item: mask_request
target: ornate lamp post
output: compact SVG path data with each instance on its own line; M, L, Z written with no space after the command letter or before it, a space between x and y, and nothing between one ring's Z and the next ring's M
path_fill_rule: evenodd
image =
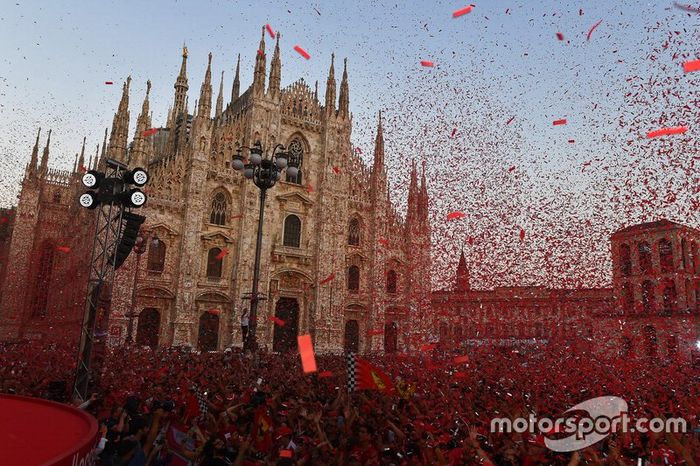
M270 156L263 156L263 150L260 141L256 141L253 147L245 147L239 148L232 162L232 168L243 173L246 179L251 180L260 190L260 201L256 247L249 320L249 333L243 347L252 351L257 351L256 329L257 325L257 312L259 297L258 293L264 210L267 190L271 188L280 180L282 171L286 169L288 175L295 178L298 173L299 162L298 158L285 152L285 147L278 143L272 150ZM240 149L249 149L250 157L246 164Z
M133 250L137 254L136 259L136 265L133 282L130 311L126 315L128 318L128 327L127 331L126 344L130 344L133 343L133 320L137 315L135 311L135 307L137 278L140 266L140 259L146 249L147 239L150 235L148 232L144 238L144 232L140 232L136 239Z

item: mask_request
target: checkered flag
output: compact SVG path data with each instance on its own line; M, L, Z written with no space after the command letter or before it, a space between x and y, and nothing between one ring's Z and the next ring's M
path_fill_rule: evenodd
M205 397L201 392L195 384L194 391L197 401L200 413L200 417L204 418L208 412L208 408L207 401Z
M356 388L356 364L355 353L349 352L346 357L347 369L347 384L348 392L354 392Z

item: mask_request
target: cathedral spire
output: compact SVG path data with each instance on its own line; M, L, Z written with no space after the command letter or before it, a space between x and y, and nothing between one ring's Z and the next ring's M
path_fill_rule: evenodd
M126 161L129 120L129 112L128 108L129 102L129 90L131 81L131 77L129 76L123 86L123 90L118 109L114 116L109 145L109 154L110 158L121 161Z
M281 75L280 43L280 32L278 31L276 35L276 43L271 64L271 68L269 82L268 93L272 96L278 96L280 91Z
M77 166L75 170L75 172L81 172L85 162L85 151L86 137L84 137L82 146L79 158L77 162Z
M332 52L331 63L327 80L327 84L325 96L325 110L327 115L334 114L335 110L336 84L334 66L334 54Z
M215 115L217 118L220 117L223 111L223 89L224 71L222 71L221 74L220 85L216 105Z
M46 144L43 150L40 167L39 168L39 173L41 177L45 176L48 170L49 149L50 143L51 134L52 130L50 129L48 133L48 136Z
M469 271L467 267L464 252L462 249L456 273L456 278L455 282L454 291L463 292L470 291L470 282Z
M141 112L137 119L136 131L135 133L130 160L130 164L143 167L147 164L150 158L148 151L149 145L147 137L143 135L151 126L151 120L149 108L149 96L151 88L151 81L147 80L147 91L142 106Z
M204 81L201 87L200 93L199 106L197 115L209 119L211 116L212 91L211 80L211 67L212 55L210 51L208 58L208 64Z
M238 56L233 84L232 88L231 103L238 99L240 92L240 53Z
M428 221L428 198L426 176L426 162L424 159L422 162L422 170L420 187L419 198L419 215L420 221L423 227L427 229Z
M32 176L36 174L38 167L38 159L39 141L41 132L41 128L39 128L37 134L36 138L35 143L32 150L31 158L26 170L26 176Z
M339 105L338 109L341 118L348 118L349 114L349 90L347 68L347 57L344 60L344 66L341 84L340 86Z
M417 174L416 163L414 159L411 162L411 170L408 197L407 202L407 213L406 222L409 229L410 230L416 227L417 221L417 203L418 197Z
M373 172L378 174L384 170L384 141L383 134L382 113L379 109L378 120L378 124L376 137L375 142L374 157L373 168Z
M187 62L188 52L187 47L183 44L182 60L180 72L177 78L174 86L175 90L174 109L174 120L176 121L180 114L186 111L186 98L188 89L187 70Z
M260 41L258 50L256 54L256 59L253 80L253 94L256 96L261 96L264 94L265 86L265 72L266 66L265 43L265 28L263 25L262 30L262 35Z

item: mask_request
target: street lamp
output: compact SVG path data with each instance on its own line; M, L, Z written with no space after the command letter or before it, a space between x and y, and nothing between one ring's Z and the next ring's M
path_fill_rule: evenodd
M260 190L260 201L254 269L251 297L251 304L249 320L249 333L244 345L244 349L257 350L256 330L257 326L257 310L259 298L258 293L263 224L266 191L274 186L281 177L281 172L286 169L287 175L291 177L297 177L300 160L296 157L285 152L285 148L282 144L278 144L273 148L270 157L264 156L261 141L256 141L253 147L239 147L232 161L232 168L237 171L242 172L245 178L251 180ZM247 164L240 149L248 149L250 154Z
M147 240L150 234L146 233L146 237L142 231L137 237L134 246L133 251L137 254L136 259L136 265L134 275L131 300L131 309L126 315L128 318L128 328L126 340L127 345L133 343L133 319L137 315L135 311L136 303L136 292L137 280L140 264L140 259L146 249Z

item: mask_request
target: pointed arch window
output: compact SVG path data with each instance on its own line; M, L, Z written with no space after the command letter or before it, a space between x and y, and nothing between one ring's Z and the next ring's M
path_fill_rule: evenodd
M32 314L36 317L45 317L47 313L48 298L48 294L50 287L50 282L54 264L54 245L49 241L45 241L42 245L35 283L34 295L32 303Z
M625 244L620 244L620 257L621 271L622 275L627 276L631 275L632 271L632 266L631 253L629 245Z
M150 243L148 254L147 269L150 272L160 273L163 272L164 268L166 253L166 245L158 237L154 237Z
M356 292L359 291L360 285L360 268L354 265L348 268L347 283L347 289L352 292Z
M210 215L210 223L218 225L226 225L226 219L227 203L226 196L221 192L217 192L212 201Z
M387 274L386 289L387 293L392 294L398 293L397 292L397 273L393 270L389 270Z
M288 146L288 153L290 158L290 162L294 160L297 164L298 170L297 176L293 177L288 174L286 176L286 181L292 183L301 185L302 183L303 160L304 154L304 147L302 143L299 139L293 139Z
M660 267L662 273L669 273L673 272L674 266L674 260L673 253L672 244L670 240L664 238L664 239L659 240L658 244L659 256Z
M640 267L642 274L648 274L652 273L652 261L651 248L648 243L644 242L638 244L638 249L639 261Z
M348 231L348 244L354 246L360 246L360 241L361 231L359 219L355 218L350 220Z
M208 254L207 267L207 271L206 273L208 278L221 278L222 274L222 265L223 259L219 257L222 251L220 248L216 247L209 250Z
M285 219L284 226L283 241L283 245L286 246L300 248L301 222L298 216L294 215L288 215Z

